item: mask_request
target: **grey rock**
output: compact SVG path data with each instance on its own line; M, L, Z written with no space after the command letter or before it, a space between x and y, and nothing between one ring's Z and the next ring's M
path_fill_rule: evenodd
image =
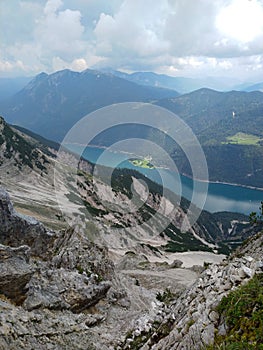
M170 268L180 268L183 264L184 263L180 260L177 259L175 260L170 264Z
M244 258L246 261L251 263L254 259L253 257L249 256L245 256Z
M253 270L245 266L242 266L242 269L245 275L246 276L251 278L253 275Z
M16 303L20 303L25 296L26 290L26 286L30 280L34 272L34 268L29 264L29 252L30 250L28 246L23 246L16 248L0 245L0 292L6 296L11 299Z
M209 315L209 319L213 322L214 322L214 323L218 321L219 317L219 314L215 311L211 311Z
M70 229L60 234L62 235L55 241L53 251L57 252L52 259L52 264L55 268L76 269L81 273L91 274L91 272L95 272L100 278L107 279L112 279L114 276L114 263L107 258L108 251L106 247L101 247L89 241L83 233Z
M210 325L207 325L202 333L201 337L204 344L208 345L212 344L214 340L214 336L215 328L213 324L208 324Z
M225 282L221 287L223 291L226 291L231 290L232 286L233 285L229 282Z
M43 225L34 219L17 213L14 209L8 194L4 189L0 188L0 244L16 247L23 245L28 245L31 249L31 254L35 256L41 256L42 259L47 259L50 255L50 250L54 243L54 240L59 236L55 232L47 230Z
M246 246L239 248L238 253L238 257L234 254L220 264L211 266L201 274L200 278L174 302L169 307L171 313L163 317L159 328L154 330L154 335L147 340L147 345L150 349L157 350L185 350L191 349L200 350L204 348L204 345L213 343L215 328L222 335L226 334L226 328L224 319L219 321L219 315L215 310L217 306L223 297L228 295L230 291L236 288L244 281L249 280L254 274L262 260L263 233L251 239ZM158 333L158 329L164 329L170 329L165 337ZM170 323L168 328L167 320L170 316ZM244 255L252 258L247 259L243 258ZM155 341L161 336L161 340ZM129 348L124 346L124 350ZM181 338L177 335L180 333Z
M108 281L97 283L90 277L80 274L76 271L70 271L62 268L60 269L55 269L51 275L43 269L40 273L34 275L28 284L29 291L28 289L27 297L23 305L28 310L32 310L37 308L60 309L58 310L68 309L74 312L80 312L95 304L105 296L111 285Z

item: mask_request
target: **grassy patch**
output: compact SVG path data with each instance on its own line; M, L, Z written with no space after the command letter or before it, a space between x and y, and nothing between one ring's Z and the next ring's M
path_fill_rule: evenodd
M259 274L254 276L248 283L240 287L236 290L232 292L225 298L224 296L217 309L220 315L225 321L227 326L227 334L224 336L220 336L216 335L215 339L215 343L213 346L207 347L207 350L218 349L224 349L228 350L233 349L252 349L263 350L263 274Z
M163 293L159 292L156 295L156 299L159 301L164 303L168 305L171 301L175 299L176 295L174 293L170 292L172 291L168 288L167 287Z
M260 141L262 141L263 140L259 137L255 135L254 135L240 132L232 136L230 136L226 138L228 140L225 142L221 142L224 144L228 144L247 145L259 145Z

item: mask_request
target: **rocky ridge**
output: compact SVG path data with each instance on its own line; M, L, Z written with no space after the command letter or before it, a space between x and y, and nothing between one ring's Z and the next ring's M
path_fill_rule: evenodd
M241 247L231 256L223 261L219 264L213 264L205 270L191 287L181 294L179 298L168 305L163 304L162 308L160 308L158 316L154 319L144 318L139 319L135 322L133 331L128 334L126 340L119 349L165 350L194 349L196 350L203 349L214 341L215 331L220 335L226 335L226 327L225 320L220 318L216 308L223 297L228 295L232 291L236 289L251 279L254 275L263 273L263 234L259 233L250 239L247 244Z

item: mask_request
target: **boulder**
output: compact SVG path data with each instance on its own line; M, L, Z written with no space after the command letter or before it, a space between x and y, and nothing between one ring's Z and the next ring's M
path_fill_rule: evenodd
M34 268L29 264L29 254L30 248L27 246L23 246L16 248L0 245L0 293L3 294L18 304L25 298L25 294L27 290L26 286L30 280L34 272Z
M182 267L183 263L181 260L175 259L177 260L175 260L170 264L170 268L178 268Z
M105 296L111 285L109 281L104 281L98 282L96 274L89 277L85 274L81 274L77 271L70 271L63 268L60 269L49 270L43 269L34 275L28 284L29 291L28 289L27 297L23 305L27 310L31 310L39 308L57 309L60 310L67 309L76 312L80 312L96 303Z
M33 218L17 213L14 209L8 194L4 189L0 188L0 244L16 247L23 245L28 245L31 249L31 255L40 257L47 260L50 256L50 250L54 243L54 240L59 236L54 232L46 229L43 225Z

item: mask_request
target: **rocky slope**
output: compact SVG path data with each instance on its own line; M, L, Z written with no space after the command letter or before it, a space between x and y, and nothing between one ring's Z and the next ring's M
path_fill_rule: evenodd
M137 172L130 170L117 170L113 172L112 185L106 184L103 176L112 170L104 168L100 179L93 175L93 168L89 163L82 161L80 166L84 170L72 175L71 171L64 174L64 169L57 171L58 176L56 189L60 191L58 195L63 206L62 213L54 193L54 168L61 161L67 168L76 162L72 154L64 152L63 159L58 160L53 146L57 148L57 144L50 143L42 138L38 139L34 134L26 134L9 126L2 118L0 124L0 176L2 185L9 191L16 207L21 213L32 215L49 227L59 229L68 227L68 222L74 220L78 216L83 224L85 231L89 233L89 237L99 243L105 244L110 248L117 250L121 249L123 254L132 248L137 252L148 248L149 254L171 252L183 252L188 250L227 253L252 233L247 216L230 213L213 214L203 211L195 224L184 233L181 232L181 225L191 214L188 210L189 202L182 198L181 200L171 193L165 199L162 195L162 188ZM166 222L170 223L166 229L159 229L166 226Z
M93 347L89 330L90 327L102 321L104 315L94 312L85 314L79 313L95 305L102 299L106 299L106 295L112 284L108 279L114 279L113 265L107 257L107 251L92 244L79 232L72 230L57 232L48 230L41 224L33 219L19 215L14 210L7 193L1 189L0 194L0 204L1 208L0 217L1 224L0 229L0 280L1 304L0 349L26 349L30 348L49 349L59 349L72 348L70 344L75 341L80 349ZM122 298L123 294L119 291L118 297Z
M147 350L152 349L156 350L189 349L205 349L206 346L213 344L215 335L225 336L227 332L226 319L221 317L217 311L217 307L224 296L226 296L249 281L254 275L263 273L263 234L261 233L251 238L245 245L240 248L229 258L223 261L219 264L214 264L208 267L191 287L181 294L179 298L173 301L159 310L159 314L155 319L145 318L136 321L134 330L128 334L126 340L118 349L140 349ZM258 349L258 344L254 341L252 349ZM263 305L257 305L258 309L262 311ZM239 317L243 317L241 313Z
M195 223L191 226L189 220L197 209L189 210L189 201L183 198L181 199L168 190L165 198L162 194L162 187L152 182L148 178L133 170L115 170L112 175L110 187L103 180L104 172L107 176L108 169L101 167L101 177L92 182L90 175L80 171L77 180L78 192L74 192L82 199L87 211L92 217L96 225L100 230L100 236L93 238L106 242L107 247L123 250L131 249L140 245L148 246L154 253L197 251L204 251L228 254L232 248L254 233L246 216L236 213L222 213L212 214L203 210ZM182 232L181 226L183 221L188 225L186 232Z
M7 193L1 188L0 195L0 332L0 349L115 349L202 349L205 345L213 342L215 333L226 334L225 320L220 317L216 308L222 298L248 281L256 274L262 273L263 265L263 234L256 235L230 257L219 264L211 265L198 277L201 268L185 269L180 261L175 261L172 265L152 263L142 254L129 253L124 256L115 267L109 258L108 250L91 242L77 224L74 228L62 231L53 231L46 228L36 220L19 214L14 210Z
M2 117L0 117L0 162L1 168L5 168L6 172L6 175L14 175L15 173L19 173L22 169L25 170L29 168L39 172L40 173L47 173L47 167L50 162L48 158L54 156L54 155L48 148L41 144L31 138L27 137L23 134L18 131L13 129L6 123Z
M0 190L0 303L1 307L0 322L0 349L106 349L112 349L122 341L130 326L131 320L137 318L144 313L149 313L155 317L158 304L156 297L156 292L161 291L164 285L170 284L169 278L160 285L156 285L156 278L160 280L165 276L165 271L173 272L173 287L175 292L181 291L195 280L197 276L195 272L185 269L174 270L175 266L159 266L152 264L152 271L136 279L130 270L136 268L144 271L140 265L141 261L148 261L146 257L136 258L134 263L127 255L115 268L109 257L107 248L92 243L78 225L74 228L62 231L53 231L46 228L35 219L19 214L14 210L7 191ZM129 266L124 262L129 259ZM188 275L187 280L183 275Z

